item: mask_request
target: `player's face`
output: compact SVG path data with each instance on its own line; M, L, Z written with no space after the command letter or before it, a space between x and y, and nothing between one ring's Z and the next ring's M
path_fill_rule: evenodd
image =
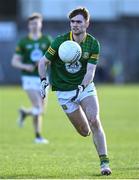
M28 27L30 32L34 32L41 31L42 27L42 21L41 20L36 18L37 19L30 20L28 23Z
M71 30L75 35L79 35L87 31L85 30L88 28L89 22L85 20L83 16L81 15L76 15L78 16L74 16L74 17L70 19L70 24Z

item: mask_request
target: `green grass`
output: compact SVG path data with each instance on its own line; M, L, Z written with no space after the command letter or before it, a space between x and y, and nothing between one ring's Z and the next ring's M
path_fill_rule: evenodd
M99 96L102 122L106 133L109 152L109 156L111 160L111 167L114 173L109 177L104 177L100 176L99 167L99 162L91 137L85 138L78 135L64 114L59 106L54 93L50 93L49 98L49 102L43 124L43 133L50 141L50 145L37 145L33 143L34 136L33 133L32 122L30 118L27 119L24 129L19 129L16 124L17 110L21 104L30 106L25 93L18 87L0 87L0 178L26 178L24 179L31 178L71 178L82 179L86 178L90 179L99 178L139 178L139 86L97 86Z

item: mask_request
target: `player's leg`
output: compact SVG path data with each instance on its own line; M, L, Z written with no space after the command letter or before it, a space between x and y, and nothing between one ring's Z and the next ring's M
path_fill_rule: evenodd
M90 127L92 131L94 138L94 142L96 146L98 154L107 154L106 140L104 132L100 121L99 114L99 106L97 98L97 96L89 96L85 98L81 101L81 106L83 109L89 122Z
M81 101L81 106L85 113L89 123L91 130L92 130L94 143L96 147L96 149L100 158L101 164L101 173L104 174L108 175L111 174L111 171L109 167L109 160L107 154L107 147L105 134L100 120L99 113L99 105L97 95L93 96L94 95L86 97Z
M41 134L42 122L42 116L44 109L44 102L43 102L41 97L39 91L35 90L28 90L26 91L31 102L33 107L32 110L33 121L34 129L36 137L35 141L39 143L48 143L48 141L43 138L42 138Z
M38 104L37 106L38 102L38 100L36 100L36 92L34 94L34 90L25 90L31 102L32 106L31 108L26 108L24 107L20 108L19 113L20 111L20 115L19 120L20 126L22 126L23 122L27 116L34 116L34 114L37 110L35 109L39 109L38 106L39 108ZM37 104L36 102L34 101L37 101ZM37 95L38 97L38 92Z
M22 107L19 109L19 116L17 121L18 125L18 126L22 128L24 125L25 120L27 116L32 116L32 108L28 108Z
M90 135L90 128L85 115L81 108L76 109L74 112L68 113L65 114L68 116L68 117L70 121L76 129L80 135L84 136L85 137Z
M37 82L36 83L36 79L35 77L35 81L33 77L27 76L22 76L21 80L22 82L22 87L25 92L33 88L33 90L35 86L35 90L38 85L39 83L37 78ZM30 116L34 115L32 113L32 108L28 108L22 107L19 109L19 114L18 123L19 127L23 127L24 122L26 117L32 115Z
M88 136L90 133L90 128L88 122L84 113L80 107L79 103L75 102L72 102L71 99L75 96L76 92L76 90L72 90L74 91L57 91L56 93L59 103L63 109L63 110L66 114L68 118L72 124L76 129L79 134L83 136Z
M41 126L42 115L44 107L44 104L40 95L39 88L40 90L40 79L39 77L29 76L22 76L22 86L23 88L26 92L32 104L32 108L30 109L23 109L23 107L20 111L20 124L22 123L27 115L31 115L33 118L33 122L36 138L40 139L41 142L39 143L46 143L44 142L43 142L43 138L41 138ZM48 93L48 89L47 87L47 91ZM45 139L44 140L45 142Z

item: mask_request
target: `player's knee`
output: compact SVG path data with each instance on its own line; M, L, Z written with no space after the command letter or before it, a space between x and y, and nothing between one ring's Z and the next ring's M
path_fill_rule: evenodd
M99 126L99 116L97 115L93 116L89 121L90 125L96 128L100 127Z
M43 113L43 109L40 107L33 107L32 109L32 113L34 116L38 116L42 114Z
M79 132L81 136L85 137L89 136L91 132L89 128L83 128L78 131Z

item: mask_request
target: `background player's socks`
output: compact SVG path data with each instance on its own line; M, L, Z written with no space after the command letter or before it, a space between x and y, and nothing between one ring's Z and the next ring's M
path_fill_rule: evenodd
M40 133L36 132L36 138L41 138L41 137Z
M19 108L19 116L17 122L19 127L22 128L24 125L24 121L27 115L26 116L26 112L23 112L25 111L21 108L20 110Z

